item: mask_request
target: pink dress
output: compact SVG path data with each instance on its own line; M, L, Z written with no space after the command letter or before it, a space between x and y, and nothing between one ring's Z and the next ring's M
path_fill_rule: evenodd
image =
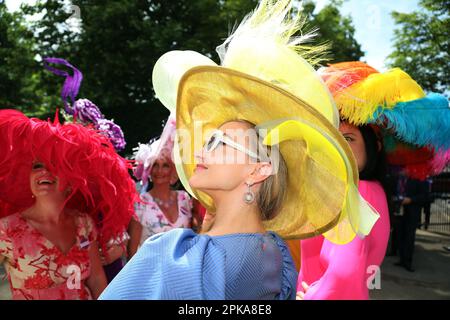
M187 192L179 190L177 192L178 213L179 213L177 220L174 222L169 221L151 195L147 192L140 195L141 201L135 204L135 210L140 222L143 226L140 244L142 245L147 239L155 234L166 232L175 228L191 228L192 212L192 201Z
M323 236L319 236L301 241L301 266L297 286L297 291L302 291L302 280L310 286L305 295L304 300L310 300L369 299L369 294L367 282L373 278L375 269L381 265L386 252L389 236L390 225L388 208L385 193L380 183L372 181L359 181L359 191L364 199L377 210L380 216L369 235L362 239L357 236L354 240L345 245L337 245L326 240Z
M54 300L83 300L92 298L90 291L83 283L90 276L90 264L89 251L90 243L96 241L97 234L95 228L94 221L86 214L77 214L75 219L77 228L76 242L65 255L64 253L23 218L20 212L0 219L0 263L4 262L10 285L13 300L33 300L37 299Z

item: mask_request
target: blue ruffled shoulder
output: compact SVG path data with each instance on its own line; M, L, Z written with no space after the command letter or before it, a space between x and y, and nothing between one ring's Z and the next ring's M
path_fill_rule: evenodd
M211 300L238 299L295 299L295 292L297 276L294 264L287 247L282 239L274 233L260 234L241 234L213 237L206 235L198 235L190 229L175 229L165 233L155 235L148 239L105 290L99 299L112 300L142 300L147 299L186 300L207 299Z
M296 291L298 275L294 262L287 245L283 239L280 236L273 232L267 232L271 234L274 240L277 244L281 251L283 267L282 268L282 279L281 292L278 300L295 300L296 296Z

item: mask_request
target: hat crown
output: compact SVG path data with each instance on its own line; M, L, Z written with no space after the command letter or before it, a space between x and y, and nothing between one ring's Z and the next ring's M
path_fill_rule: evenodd
M139 144L134 150L133 157L137 164L137 167L134 172L135 177L140 180L145 182L149 176L151 168L156 159L163 157L173 160L173 152L176 129L176 121L173 115L170 115L165 124L162 134L158 139L154 139L146 144Z

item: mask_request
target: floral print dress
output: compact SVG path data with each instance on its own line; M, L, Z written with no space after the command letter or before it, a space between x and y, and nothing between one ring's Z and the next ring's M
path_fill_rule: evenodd
M178 213L179 211L178 219L173 223L170 222L160 208L151 195L147 192L140 195L141 201L136 203L135 208L139 221L143 226L140 244L142 244L148 238L155 234L165 232L175 228L191 228L192 212L192 201L186 191L177 191Z
M37 299L56 300L83 300L92 299L91 293L84 283L90 274L90 266L89 249L92 242L96 241L97 235L94 222L88 215L79 213L75 214L76 228L76 242L67 253L64 253L23 218L20 212L0 219L0 264L3 260L7 272L13 300L33 300Z

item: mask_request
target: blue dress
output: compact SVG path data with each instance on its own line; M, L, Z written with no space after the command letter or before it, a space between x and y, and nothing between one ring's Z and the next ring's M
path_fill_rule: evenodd
M99 297L102 300L143 300L147 299L186 300L206 299L219 300L230 299L234 300L243 299L253 300L274 299L295 299L296 291L297 272L292 258L284 241L276 233L269 232L262 234L248 233L232 234L220 236L198 235L190 229L174 229L165 233L155 235L148 239Z

